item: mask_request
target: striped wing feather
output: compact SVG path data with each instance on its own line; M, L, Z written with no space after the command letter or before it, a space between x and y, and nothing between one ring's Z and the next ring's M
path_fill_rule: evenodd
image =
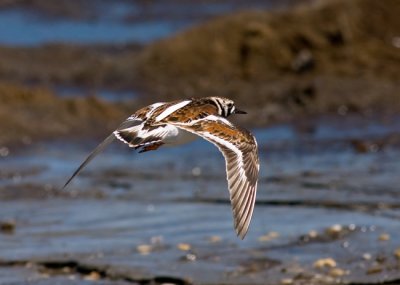
M237 234L240 238L244 238L248 230L254 208L259 170L259 163L256 139L247 130L240 130L224 119L216 116L210 116L210 119L205 119L190 125L175 124L176 126L198 135L217 146L222 153L225 159L226 165L227 178L234 219L234 226Z

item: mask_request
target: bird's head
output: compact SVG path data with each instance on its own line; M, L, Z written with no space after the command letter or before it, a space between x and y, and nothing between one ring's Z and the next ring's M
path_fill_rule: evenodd
M227 117L231 115L232 114L247 114L247 112L237 109L233 100L227 98L219 97L210 97L210 98L214 103L216 106L218 110L218 114L223 117Z

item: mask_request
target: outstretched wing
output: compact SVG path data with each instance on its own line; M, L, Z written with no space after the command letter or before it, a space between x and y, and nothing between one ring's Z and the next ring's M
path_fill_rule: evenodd
M152 127L148 126L132 127L118 130L114 131L115 137L130 147L137 148L151 144L161 142L172 132L176 131L176 127L166 124L162 124Z
M234 219L234 226L237 234L240 238L244 238L248 230L254 208L259 170L259 161L258 156L257 143L253 135L246 130L240 129L236 127L227 120L218 116L211 115L204 119L195 121L190 124L184 124L174 123L175 126L198 135L217 146L222 153L225 159L228 184Z
M115 132L113 132L94 149L88 156L84 161L76 170L63 186L63 189L72 181L74 177L78 175L81 171L89 162L109 145L115 138ZM131 116L118 127L116 131L134 127L140 125L142 122L142 120Z

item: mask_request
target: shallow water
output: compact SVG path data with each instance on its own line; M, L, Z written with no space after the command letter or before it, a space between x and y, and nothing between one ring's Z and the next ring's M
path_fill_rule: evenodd
M89 90L85 88L80 87L66 86L57 86L52 88L53 92L59 96L63 98L74 98L86 96L94 96L108 102L128 102L137 99L139 96L137 92L133 91L122 91L103 89L97 89Z
M260 146L261 170L256 208L249 233L243 242L234 235L223 158L211 144L200 140L178 148L166 148L143 154L137 154L120 144L115 144L97 158L65 191L59 188L97 142L55 142L34 146L2 158L0 162L0 221L15 221L14 231L0 233L0 260L14 270L21 271L21 279L16 278L17 285L24 278L29 278L42 285L48 279L75 280L76 284L82 284L88 273L82 267L102 274L101 280L116 282L130 280L160 280L160 276L178 278L174 284L187 280L199 283L263 284L268 276L269 283L278 283L285 278L297 278L294 283L348 282L391 280L399 277L398 271L392 269L397 263L393 252L400 246L398 231L400 224L399 166L400 150L398 143L387 139L400 133L398 119L384 120L364 120L349 117L341 120L322 118L312 132L300 132L298 126L284 125L254 131ZM337 267L346 271L344 275L332 277L329 268L319 269L312 267L315 260L331 257L337 262ZM366 143L380 140L388 143L361 154L352 142L356 138ZM379 240L382 233L389 235L390 240ZM0 285L9 280L0 273ZM335 224L339 225L339 231L327 230ZM68 268L62 272L55 270L57 266ZM307 235L311 231L317 232L312 236Z
M65 17L56 17L43 14L39 11L22 9L11 9L0 11L0 44L23 46L33 46L47 43L60 42L85 44L94 43L108 43L112 44L134 42L145 44L168 36L211 17L226 13L230 13L242 9L269 9L286 7L300 1L296 0L276 1L272 0L268 1L253 0L245 3L241 1L233 1L229 2L223 1L190 2L168 1L143 3L120 1L104 1L97 3L93 3L95 16L90 16L86 19L77 19Z
M181 24L165 20L146 22L142 22L128 25L110 20L85 22L64 20L52 22L50 25L48 20L43 20L27 16L24 12L18 11L4 11L0 13L0 43L8 45L29 46L57 42L88 44L89 43L120 43L131 42L146 43L166 36L182 28Z

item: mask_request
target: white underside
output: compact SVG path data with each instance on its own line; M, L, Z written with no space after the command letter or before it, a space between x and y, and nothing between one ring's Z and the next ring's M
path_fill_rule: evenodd
M188 143L199 138L198 136L194 134L176 127L171 125L169 125L169 129L168 133L163 140L164 143L168 145L178 145Z

